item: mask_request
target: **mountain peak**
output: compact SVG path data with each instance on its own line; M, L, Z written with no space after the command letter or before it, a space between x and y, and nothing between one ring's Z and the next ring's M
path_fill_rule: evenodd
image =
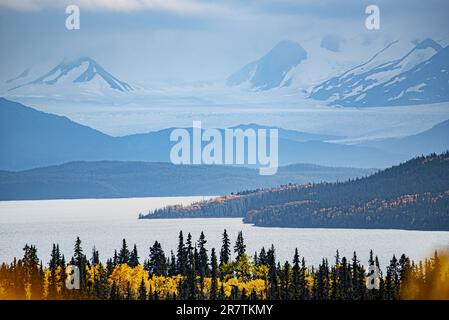
M128 84L119 80L108 72L93 59L84 55L83 57L67 62L63 62L43 76L32 82L36 84L40 83L49 84L54 84L62 77L68 74L74 70L83 67L85 64L85 71L80 74L71 82L75 83L80 83L92 81L97 75L108 84L110 88L122 91L129 91L133 88ZM60 73L55 77L51 77L58 73Z
M97 66L98 66L98 63L93 59L87 56L83 56L72 60L68 60L64 59L57 67L64 68L70 68L77 67L83 64L83 63L87 63L88 65Z
M269 52L259 59L253 62L248 64L238 71L230 76L227 80L227 84L230 86L239 85L248 81L253 89L260 90L268 90L280 86L288 72L307 58L307 53L299 43L288 40L282 40L273 47Z
M431 38L427 38L417 43L415 47L417 49L421 49L432 48L436 51L439 51L444 48L438 43L432 39Z
M108 72L92 58L85 56L73 60L63 61L55 67L43 75L29 82L10 89L10 91L23 87L33 85L48 85L67 84L88 83L94 80L102 82L109 88L124 92L134 89L128 84L118 79Z
M288 40L281 40L273 47L267 55L278 52L290 52L288 53L295 52L295 51L301 55L306 53L305 52L305 51L300 44L294 41Z

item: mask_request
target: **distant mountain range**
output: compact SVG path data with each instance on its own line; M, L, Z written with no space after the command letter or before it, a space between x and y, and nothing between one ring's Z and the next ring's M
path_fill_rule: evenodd
M72 161L100 161L104 160L133 161L169 162L170 151L175 142L171 142L169 138L172 128L141 134L137 134L120 137L113 137L74 122L67 118L42 112L8 100L0 98L0 149L2 153L0 160L0 169L9 170L20 170L44 166L60 164ZM279 129L279 165L285 165L299 163L310 163L318 165L369 168L380 168L389 166L406 160L409 156L367 146L349 145L326 142L339 138L331 135L319 135L288 130ZM246 129L250 127L256 130L264 127L256 125L246 125L240 127Z
M217 198L187 206L170 206L156 210L140 217L149 219L161 218L224 217L244 217L244 222L258 226L279 227L325 228L403 229L420 230L449 230L449 152L438 155L434 154L424 157L418 157L404 163L363 178L337 183L324 183L312 185L296 185L280 186L264 190L247 191Z
M399 59L383 62L383 57L397 42L391 43L366 62L349 70L338 76L333 77L313 88L310 98L321 100L327 100L330 104L353 107L370 107L423 104L449 101L449 46L444 48L432 39L427 39L418 43L412 49Z
M82 57L74 60L62 62L44 74L39 75L31 74L29 67L17 76L6 81L8 92L30 94L58 93L62 95L67 92L72 91L71 93L98 93L104 90L110 90L122 92L127 92L134 89L127 83L118 79L107 71L93 59L89 57Z
M372 147L391 152L397 152L401 154L407 154L411 156L419 156L424 154L437 153L441 153L449 150L449 120L446 120L423 132L413 135L400 138L392 138L376 141L368 142L361 144L368 147Z
M39 101L43 103L50 101L54 103L83 102L127 104L131 102L145 105L154 101L169 103L189 100L189 106L208 102L219 103L226 99L230 87L240 87L239 93L252 93L247 96L242 96L242 101L250 102L266 95L267 90L275 99L314 99L330 105L349 107L368 107L397 106L449 102L449 46L445 47L429 37L419 42L393 41L380 50L380 42L370 45L363 42L349 45L344 39L334 36L321 38L321 44L307 42L303 45L293 41L283 39L259 58L245 65L226 79L224 87L222 81L197 84L183 84L171 87L165 84L161 87L145 84L134 87L114 76L93 59L89 57L83 57L70 61L65 61L51 68L37 71L37 67L27 68L0 85L4 96L28 102Z
M321 72L321 68L328 69L327 62L332 60L335 65L342 65L342 53L337 50L324 50L311 55L298 43L290 41L282 41L260 59L248 64L227 78L227 86L242 86L254 91L279 89L285 87L289 87L303 92L310 91L309 98L326 101L327 104L349 107L369 107L410 105L443 102L449 101L449 47L443 47L432 39L428 38L411 46L401 41L394 41L390 43L365 62L356 64L341 72L331 75L330 70ZM317 83L314 83L327 73L329 77ZM347 56L353 54L346 51Z
M239 167L223 166L175 165L168 163L102 161L100 162L72 162L57 166L46 167L16 172L0 171L0 200L65 199L88 198L115 198L161 196L217 195L245 190L272 187L280 184L330 181L339 181L364 176L373 172L373 170L349 168L333 168L299 164L279 168L277 174L272 176L262 176L254 169Z
M327 37L325 36L320 43L306 42L305 48L302 44L288 40L283 40L278 43L259 59L249 63L239 70L230 75L226 81L227 86L232 87L239 87L253 92L270 90L275 91L280 88L283 93L284 90L290 94L294 94L298 90L304 93L317 84L334 75L339 73L352 66L360 62L360 58L364 57L363 53L351 51L350 53L346 52L340 52L340 45L341 39L337 37ZM362 51L367 52L371 51L365 46L361 46Z

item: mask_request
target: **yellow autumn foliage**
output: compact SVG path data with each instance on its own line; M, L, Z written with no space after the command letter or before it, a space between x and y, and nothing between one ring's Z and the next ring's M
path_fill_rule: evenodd
M87 282L93 285L95 283L101 280L100 279L101 272L105 271L104 268L103 264L99 263L101 264L98 264L86 267L86 278Z
M148 276L148 272L140 265L133 268L126 264L121 264L115 267L108 280L110 285L115 284L120 294L126 294L129 286L133 295L137 297L139 288L143 279L147 293L151 292L152 294L157 293L160 298L171 298L175 293L177 296L179 285L183 278L181 275L171 276L173 277L153 275L150 279Z
M108 280L110 285L115 284L119 293L126 296L128 285L133 295L137 297L142 278L145 285L146 291L155 294L156 292L161 299L169 299L175 295L179 296L179 287L184 277L180 275L172 276L160 276L154 275L149 279L148 274L141 265L133 268L126 264L122 264L115 267ZM234 277L232 277L223 282L217 279L217 291L219 291L223 283L224 292L226 297L230 297L232 293L232 288L237 287L239 291L245 290L248 296L254 291L260 298L266 298L267 286L266 280L260 278L242 281ZM212 280L210 277L205 277L203 284L203 293L205 297L209 297ZM88 281L98 281L94 275L93 266L87 273ZM267 277L267 272L266 268L259 268L257 271ZM198 290L201 290L199 283Z
M55 277L54 281L56 288L56 296L60 295L64 285L65 285L65 281L64 283L63 278L64 271L62 267L58 266L55 271ZM43 293L43 298L49 298L50 287L51 269L49 268L45 268L44 271ZM31 285L27 291L26 289L26 294L28 300L28 296L31 296Z
M153 292L157 292L160 297L169 298L173 296L174 294L178 295L178 289L183 278L181 275L171 276L173 277L163 276L159 276L153 275L149 282L150 285ZM147 291L150 291L148 285L147 287Z
M114 282L117 287L119 293L124 294L128 291L128 284L133 294L137 294L141 281L143 278L147 288L149 288L148 274L141 265L135 267L131 267L127 264L120 264L114 268L108 280L111 286Z
M240 293L244 288L248 296L254 291L261 299L265 299L266 297L267 288L266 281L262 279L256 279L243 282L238 280L237 278L232 278L227 281L223 283L224 291L226 297L230 297L232 293L232 288L237 287ZM219 282L219 289L221 286L221 282Z
M406 300L413 300L417 299L422 300L449 300L449 251L444 252L439 252L438 257L438 266L436 266L435 256L431 259L433 263L431 267L424 267L425 276L424 277L425 281L416 277L411 276L407 277L401 285L400 298Z

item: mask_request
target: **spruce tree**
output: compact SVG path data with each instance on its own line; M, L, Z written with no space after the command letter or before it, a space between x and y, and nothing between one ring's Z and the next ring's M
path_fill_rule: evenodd
M24 278L19 281L23 284L28 284L31 286L30 295L29 299L39 299L42 297L43 285L43 268L39 266L39 260L37 254L37 250L35 246L26 244L24 248L23 247L24 255L22 262L23 273L22 276ZM21 288L21 291L22 298L25 298L24 293Z
M177 257L176 261L177 273L181 275L186 275L187 254L188 254L184 244L183 235L182 231L180 231L179 234L178 240Z
M145 285L144 278L142 277L139 288L139 292L138 299L141 300L146 300L147 298L146 286Z
M114 268L113 261L110 257L109 259L107 259L106 263L106 267L108 274L111 274Z
M275 254L275 250L273 244L269 250L268 249L267 256L267 264L269 268L269 288L268 297L271 299L279 299L278 275L276 264Z
M167 273L167 263L164 251L162 249L161 244L157 241L156 240L154 244L150 249L150 254L148 262L148 269L151 274L160 275L166 275Z
M267 255L264 247L262 247L262 249L260 251L258 261L259 259L258 264L261 265L268 265Z
M212 300L216 300L218 296L218 267L216 254L214 248L212 248L211 253L211 280L210 295L210 299Z
M300 287L302 295L302 299L306 301L309 297L309 291L306 278L306 270L307 272L306 264L304 256L301 261L301 268Z
M229 263L231 254L230 247L231 244L226 228L223 233L222 240L222 246L220 252L220 267L224 264L225 264Z
M259 263L259 259L257 253L258 252L255 252L253 258L253 264L256 266L260 265Z
M112 265L114 268L119 264L119 260L117 252L117 250L114 250L114 255L112 261Z
M168 275L171 276L175 276L177 272L176 258L173 252L174 251L171 251L171 255L169 263Z
M207 242L205 238L205 236L203 232L201 232L200 237L197 244L198 252L198 271L199 275L205 277L210 276L210 272L208 259L207 250L205 246Z
M364 290L366 286L364 282L362 284L361 280L364 279L364 271L361 267L357 258L357 257L355 250L353 254L352 265L352 281L353 295L352 299L356 300L360 300L364 298Z
M48 282L48 298L51 299L56 299L57 297L57 287L61 284L59 284L57 279L58 275L57 273L59 268L61 264L61 257L59 248L60 247L55 244L53 244L49 266L50 273Z
M95 245L92 250L91 264L95 266L96 265L100 262L99 255L98 249L97 251Z
M342 259L340 271L341 291L342 299L347 300L351 300L353 295L352 281L352 277L350 265L347 262L346 256L342 258Z
M96 298L100 300L104 300L108 299L110 289L108 281L108 272L101 262L98 264L99 268L99 272L96 278L95 284L94 285L94 289Z
M432 275L431 277L435 284L441 280L442 271L441 268L441 262L437 252L437 250L435 250L434 255L432 259L433 265L432 271Z
M131 252L129 256L129 261L128 263L130 267L136 267L140 264L139 262L139 258L136 245L135 243L133 249Z
M237 255L235 260L239 260L242 255L245 254L246 248L246 244L245 246L242 232L241 230L238 234L238 236L234 247L234 251Z
M123 239L122 243L122 247L118 255L118 263L121 264L129 264L130 257L130 253L125 239Z
M397 259L394 254L393 257L390 261L390 265L387 267L387 271L385 281L385 298L389 300L392 300L397 298L399 286L399 281L400 277L399 272L399 264Z
M193 255L193 251L194 245L193 247L192 237L190 233L188 233L186 241L186 250L187 262L189 258L189 255Z
M318 269L314 277L313 292L313 298L317 300L327 300L329 296L329 288L330 290L329 281L329 273L328 264L326 259L323 259L322 263L318 266Z
M187 298L192 300L197 298L197 294L196 265L196 258L195 260L196 247L194 251L192 251L191 247L191 242L189 240L190 232L188 238L187 244L188 242L188 251L189 253L188 258L188 262L187 275L185 280L186 286L186 288Z
M299 300L302 299L302 291L301 284L303 275L301 269L299 255L298 250L296 247L293 260L292 275L293 299Z
M282 270L281 285L281 296L283 300L290 300L292 297L291 293L292 291L292 269L288 261L286 261Z
M87 259L83 252L83 250L81 244L82 243L79 237L76 238L74 249L74 254L71 260L70 264L77 266L79 270L80 276L80 288L79 292L83 292L85 288L86 284L86 275Z

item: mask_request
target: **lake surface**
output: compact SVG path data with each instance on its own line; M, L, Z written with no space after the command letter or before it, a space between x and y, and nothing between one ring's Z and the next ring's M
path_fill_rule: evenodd
M20 258L23 254L22 249L26 243L37 245L39 258L47 264L53 243L58 243L67 260L72 256L72 250L76 236L80 236L83 248L89 257L94 244L100 252L100 259L105 260L113 255L115 249L119 249L123 238L127 239L129 247L136 243L142 261L149 255L149 248L156 240L160 241L167 255L172 250L176 252L179 231L183 230L185 237L189 231L195 240L199 237L201 231L205 232L208 248L220 248L223 229L227 229L233 243L239 231L243 231L248 253L252 254L263 246L268 247L275 244L277 258L283 261L292 259L295 247L299 249L300 255L304 256L308 265L316 265L325 257L333 261L337 248L342 256L352 257L353 250L357 251L360 261L366 265L371 248L378 257L384 268L393 254L399 255L404 253L416 260L432 254L434 249L449 248L449 232L410 231L396 230L316 229L281 228L262 228L242 223L240 218L217 218L141 220L136 219L139 213L167 205L181 203L186 204L209 197L164 197L157 198L103 199L26 201L8 201L0 202L0 262L10 262L15 256Z

